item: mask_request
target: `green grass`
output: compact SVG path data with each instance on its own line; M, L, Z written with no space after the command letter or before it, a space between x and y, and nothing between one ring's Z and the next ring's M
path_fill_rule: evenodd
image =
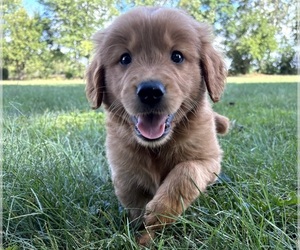
M134 240L135 234L128 222L125 211L120 207L114 194L105 157L105 134L103 113L89 110L82 84L37 84L31 85L6 83L3 88L4 103L3 152L3 249L139 249ZM158 233L153 249L295 249L297 234L297 172L296 168L297 156L297 84L283 82L270 84L228 84L224 97L214 108L231 119L232 128L229 134L219 138L224 151L223 172L223 180L212 187L195 202L175 224Z

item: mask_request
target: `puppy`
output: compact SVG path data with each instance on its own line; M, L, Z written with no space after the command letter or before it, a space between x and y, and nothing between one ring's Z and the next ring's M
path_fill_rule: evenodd
M169 8L139 7L117 18L109 27L95 35L95 53L87 71L86 94L93 108L97 109L103 103L107 116L106 126L107 132L106 149L116 195L123 206L129 210L130 220L135 221L141 219L146 230L139 239L139 243L143 245L147 244L157 229L172 222L205 190L208 185L213 183L220 172L222 152L218 143L216 133L226 133L229 122L227 118L212 111L207 92L213 102L219 101L224 88L226 73L225 66L221 56L212 45L213 36L209 26L198 22L182 11Z

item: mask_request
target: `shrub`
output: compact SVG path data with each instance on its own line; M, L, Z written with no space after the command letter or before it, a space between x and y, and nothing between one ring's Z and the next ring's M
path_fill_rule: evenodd
M71 72L66 72L65 75L66 78L69 79L73 78L73 73Z
M9 76L9 72L7 68L2 68L2 79L4 80L8 80Z

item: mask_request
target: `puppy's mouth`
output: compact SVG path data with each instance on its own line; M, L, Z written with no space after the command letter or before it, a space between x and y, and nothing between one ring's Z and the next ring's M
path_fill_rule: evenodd
M173 115L160 114L151 113L147 114L143 114L131 117L135 125L135 131L138 136L145 140L150 141L158 140L162 138L168 134L170 132L171 128L171 123L173 119Z

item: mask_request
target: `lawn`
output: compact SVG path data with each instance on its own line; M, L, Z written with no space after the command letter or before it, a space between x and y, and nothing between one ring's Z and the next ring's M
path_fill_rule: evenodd
M3 140L3 247L7 249L139 249L134 240L135 234L126 218L126 212L119 204L114 194L106 161L104 144L105 138L104 121L105 117L101 110L96 112L89 109L85 96L83 84L74 82L55 84L51 82L29 84L10 82L3 85L4 108ZM231 78L221 102L214 105L215 110L229 117L233 125L229 134L219 139L224 151L223 172L218 183L208 188L207 193L201 195L175 224L158 233L152 249L280 249L295 249L297 234L297 82L284 77L276 81L261 77L254 80Z

